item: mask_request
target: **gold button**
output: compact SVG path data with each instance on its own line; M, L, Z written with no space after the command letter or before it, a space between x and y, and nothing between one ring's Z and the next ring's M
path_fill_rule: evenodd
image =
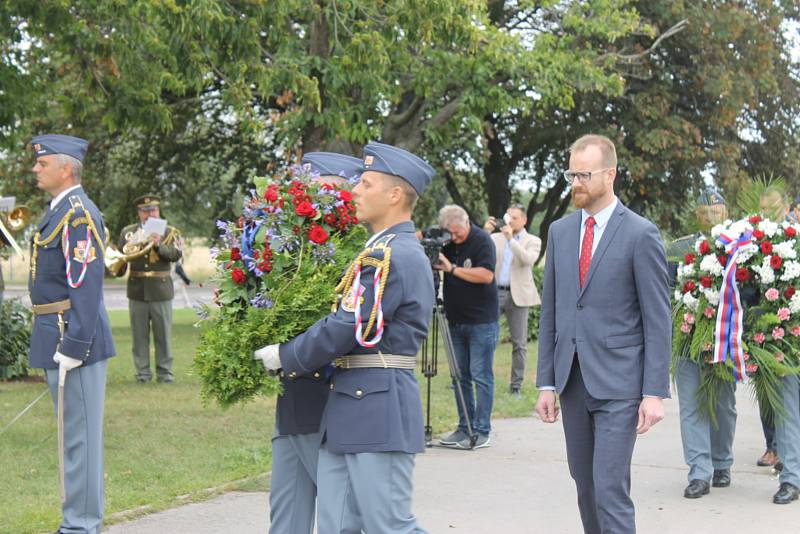
M363 391L359 389L355 391L355 395L358 397L361 397L363 395Z
M319 372L315 372L313 376L318 379L319 377L320 379L320 374Z

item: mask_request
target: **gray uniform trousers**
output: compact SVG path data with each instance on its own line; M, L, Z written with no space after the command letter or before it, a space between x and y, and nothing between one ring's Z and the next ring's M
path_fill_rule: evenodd
M634 504L630 498L630 465L637 434L638 410L642 399L620 400L607 400L595 399L587 391L576 359L566 386L561 395L560 400L570 474L575 481L578 495L578 503L585 534L632 534L636 533Z
M104 360L93 364L76 368L67 373L64 392L64 461L66 500L61 507L63 517L59 532L63 534L96 534L101 532L104 502L103 455L103 418L107 365L108 361ZM46 369L46 378L55 406L58 398L58 370Z
M286 435L276 435L272 440L272 467L270 497L270 534L311 534L313 530L316 504L317 488L316 483L318 459L321 437L319 433Z
M789 483L800 488L800 379L796 376L781 377L782 389L782 399L785 412L782 416L776 416L775 428L778 455L785 466L779 476L780 483Z
M504 313L509 327L512 344L512 363L510 385L511 389L519 389L523 383L525 370L527 362L527 349L528 327L529 307L521 307L514 304L510 289L500 289L498 292L500 310Z
M737 418L735 391L735 385L732 381L719 388L717 402L717 429L712 423L699 404L697 397L697 392L700 385L700 369L696 363L687 359L682 359L677 362L675 377L679 398L680 424L684 459L689 468L688 481L695 480L711 481L714 470L730 468L733 463L733 443Z
M173 380L173 375L172 371L173 359L171 348L172 306L173 300L153 301L142 301L129 299L129 310L132 334L132 350L138 379L150 380L152 376L150 368L150 331L152 323L153 336L155 347L156 371L159 380Z
M320 450L318 470L318 534L381 534L426 534L425 530L419 528L411 509L412 478L415 459L415 454L399 452L355 453L341 454L328 451L324 443Z

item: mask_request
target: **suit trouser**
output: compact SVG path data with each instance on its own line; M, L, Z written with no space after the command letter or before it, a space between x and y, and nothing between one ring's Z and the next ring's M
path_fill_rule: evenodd
M781 386L782 402L785 410L784 414L775 416L775 431L777 447L777 452L784 466L779 476L780 483L789 483L800 488L800 379L796 376L789 376L781 378Z
M527 349L528 327L529 307L521 307L514 304L510 289L501 289L498 291L500 308L505 315L509 328L512 344L512 362L510 384L511 389L519 389L523 383L525 370L527 361Z
M620 400L602 400L593 398L586 390L576 356L569 379L560 399L570 473L576 484L578 496L578 503L585 534L631 534L636 532L634 506L630 496L630 465L636 437L640 399Z
M104 501L103 460L103 418L107 363L107 359L97 363L76 368L67 373L64 390L64 463L66 498L62 506L62 521L59 532L63 534L95 534L101 531ZM46 378L56 410L58 395L58 370L47 369Z
M675 376L679 399L681 437L683 446L684 459L689 468L688 480L698 480L711 481L714 470L730 468L733 463L733 442L737 418L734 382L726 383L719 388L717 396L716 428L704 411L697 397L701 378L700 369L696 363L687 359L680 359L677 364Z
M367 534L400 534L427 533L419 527L411 509L413 484L412 480L415 454L400 452L355 453L341 454L330 452L324 443L320 450L318 469L318 534L359 534L363 531Z
M270 533L279 534L311 534L313 530L317 494L316 477L321 437L319 433L300 435L277 435L272 440L272 464L271 483L269 500L270 504Z
M173 377L172 369L173 359L171 348L172 300L154 301L142 301L130 299L129 304L129 310L132 334L132 351L138 379L150 380L152 375L150 368L150 331L152 327L155 348L156 370L158 379L171 381Z

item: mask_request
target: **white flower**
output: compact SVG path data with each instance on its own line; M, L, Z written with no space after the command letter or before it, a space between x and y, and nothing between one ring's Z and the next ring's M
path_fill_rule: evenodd
M773 245L773 253L779 256L784 259L794 259L797 257L797 253L795 249L796 239L789 239L789 240Z
M703 257L700 263L700 270L714 276L718 276L722 275L724 269L718 260L716 256L712 254L708 254Z
M682 293L679 289L676 289L674 292L674 298L676 302L681 302L683 294Z
M756 254L759 250L757 246L751 243L740 248L737 255L737 264L744 264Z
M710 306L715 307L719 304L720 297L719 296L719 288L703 288L702 291L704 295Z
M758 228L765 233L765 235L769 237L773 237L779 228L778 224L774 222L767 219L764 219L758 223Z
M684 278L691 277L694 273L695 269L694 264L686 264L681 267L679 267L678 272L678 276Z
M712 242L716 240L716 238L720 236L725 230L726 232L728 225L732 222L729 220L727 220L722 223L715 225L711 230L711 234L713 238Z
M688 292L683 295L683 303L691 310L696 310L699 300L692 296L691 292Z
M800 292L796 292L790 299L789 308L791 313L795 313L800 312Z
M731 224L728 231L725 232L727 237L735 241L745 232L749 230L752 230L752 226L747 219L740 219Z
M775 279L775 275L774 271L771 267L770 262L770 257L766 256L763 260L761 265L756 265L752 266L752 270L758 274L761 285L768 285L773 283Z
M800 265L797 261L791 260L787 260L783 265L784 272L779 279L782 281L792 281L800 276Z

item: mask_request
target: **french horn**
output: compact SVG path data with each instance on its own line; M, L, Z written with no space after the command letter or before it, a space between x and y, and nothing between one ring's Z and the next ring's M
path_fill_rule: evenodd
M0 213L0 233L5 239L14 249L21 258L25 258L23 254L12 234L17 233L25 229L30 223L32 216L30 208L21 205L16 207L10 213Z
M128 232L125 236L126 242L121 252L114 244L107 245L105 253L105 258L104 262L106 267L113 276L120 277L126 264L147 254L153 248L154 244L144 232L143 228L139 228L136 232Z

